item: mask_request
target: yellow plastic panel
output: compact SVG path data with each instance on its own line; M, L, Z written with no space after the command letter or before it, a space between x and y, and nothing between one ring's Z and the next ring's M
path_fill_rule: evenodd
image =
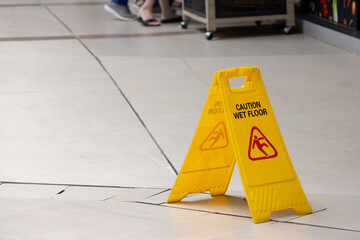
M187 195L191 193L195 193L209 191L213 196L226 193L235 162L234 157L234 152L229 141L229 133L226 124L223 102L218 83L213 81L194 135L187 154L174 185L168 198L167 202L174 202L179 201Z
M268 221L272 211L281 210L291 208L299 214L311 213L311 209L295 172L279 129L258 68L254 67L239 67L216 72L212 85L190 147L179 174L167 202L179 201L188 194L197 192L210 191L212 195L224 194L228 186L234 165L236 159L252 216L256 223ZM245 75L245 81L242 87L236 88L230 88L229 78L237 77Z

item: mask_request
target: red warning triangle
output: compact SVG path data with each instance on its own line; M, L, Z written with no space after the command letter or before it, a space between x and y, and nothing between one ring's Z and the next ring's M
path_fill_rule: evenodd
M229 142L226 129L225 124L222 120L215 127L206 138L201 145L200 148L201 151L205 151L210 150L219 149L227 147Z
M258 127L254 126L253 126L251 130L249 146L248 155L249 159L254 161L257 160L268 159L276 157L278 153L274 146L271 143L259 129Z

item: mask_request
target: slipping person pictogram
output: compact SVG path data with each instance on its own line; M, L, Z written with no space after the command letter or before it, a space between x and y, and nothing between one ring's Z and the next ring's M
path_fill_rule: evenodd
M205 151L210 150L223 148L227 147L229 142L226 130L225 123L221 121L215 127L205 139L201 145L200 148L201 151Z
M249 145L248 156L250 160L259 160L273 158L277 156L277 151L273 145L271 143L260 130L257 126L253 126L251 130L250 139Z
M259 142L265 138L263 137L258 138L255 134L252 147L253 150L255 146L263 153L267 156L269 155L265 152L267 151L264 151L263 147L265 146L266 147L270 147L265 143L261 143Z
M213 140L213 142L210 146L209 148L212 148L213 147L215 143L217 143L221 136L222 139L224 139L224 134L222 129L218 130L220 131L215 131L211 134L216 136L211 137L208 141Z

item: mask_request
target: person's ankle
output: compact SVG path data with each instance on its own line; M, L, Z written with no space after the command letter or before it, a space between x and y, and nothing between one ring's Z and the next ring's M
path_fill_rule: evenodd
M178 17L176 14L173 14L169 15L161 15L161 20L166 20Z
M152 7L149 7L145 5L144 5L139 9L139 13L140 11L143 12L145 11L146 12L151 12L152 11Z
M139 17L141 17L143 20L144 18L147 19L153 18L152 12L147 10L148 9L143 9L141 7L138 13Z

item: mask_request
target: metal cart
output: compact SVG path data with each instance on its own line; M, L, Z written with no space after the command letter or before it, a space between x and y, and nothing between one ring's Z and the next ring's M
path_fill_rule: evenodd
M217 24L246 22L253 21L258 25L260 25L261 21L272 20L285 20L285 24L284 33L288 34L295 25L294 8L294 4L293 0L203 0L205 1L197 0L184 0L182 9L183 19L180 25L182 28L186 29L190 20L192 19L206 24L206 31L205 35L206 39L211 40L216 29Z

